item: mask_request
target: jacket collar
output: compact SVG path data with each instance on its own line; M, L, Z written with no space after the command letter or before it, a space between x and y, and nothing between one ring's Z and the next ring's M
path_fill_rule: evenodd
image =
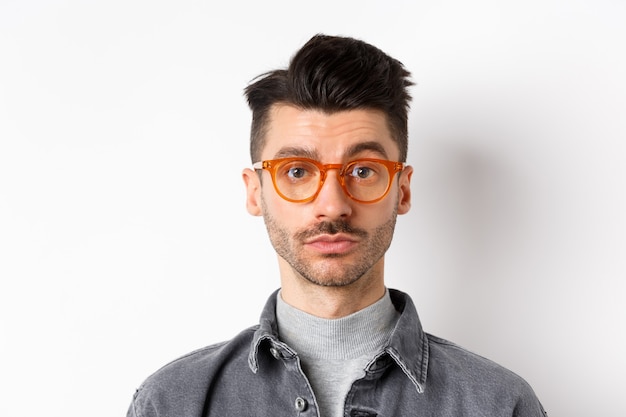
M296 354L289 347L278 339L278 326L276 316L276 300L279 290L275 290L269 297L261 314L259 325L253 336L251 347L248 358L248 363L251 370L256 374L259 368L258 361L258 356L261 345L264 341L269 341L270 349L279 349L283 352L291 351L292 356Z
M390 295L395 307L401 314L387 346L385 350L415 385L419 393L423 393L424 387L426 381L429 355L428 340L423 330L414 304L409 295L397 290L389 289Z
M399 313L400 317L384 350L371 361L367 367L368 371L374 371L382 366L387 366L388 356L398 365L415 386L418 392L422 393L426 381L429 355L428 340L423 330L415 307L409 295L397 290L389 289L392 302ZM261 349L269 349L273 356L279 355L283 357L293 357L297 354L288 346L279 340L276 316L276 304L277 290L269 298L261 314L259 327L254 334L248 359L249 367L256 374L259 368L258 355ZM270 343L262 343L266 341Z

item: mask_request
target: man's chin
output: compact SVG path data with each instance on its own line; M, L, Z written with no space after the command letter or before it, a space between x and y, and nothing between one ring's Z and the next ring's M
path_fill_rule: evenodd
M324 287L346 287L351 285L358 281L363 274L353 275L355 274L337 274L337 270L335 270L331 273L327 274L323 274L299 273L303 278L313 284Z

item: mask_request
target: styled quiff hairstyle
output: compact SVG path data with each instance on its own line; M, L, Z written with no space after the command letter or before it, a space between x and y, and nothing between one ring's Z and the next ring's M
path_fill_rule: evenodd
M406 162L408 143L408 129L407 124L410 96L408 89L413 83L409 80L410 74L404 67L402 63L390 57L374 46L353 38L317 35L312 38L293 56L287 69L276 70L263 74L255 79L244 91L252 114L250 149L252 162L258 161L265 144L265 137L270 120L270 111L274 105L285 104L304 109L320 110L329 114L345 110L364 109L378 110L384 112L393 139L397 144L400 151L400 162Z

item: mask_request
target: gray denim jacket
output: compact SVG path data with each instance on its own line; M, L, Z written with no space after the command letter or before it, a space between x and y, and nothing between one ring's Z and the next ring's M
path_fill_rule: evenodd
M344 416L357 417L447 416L498 417L543 417L545 412L529 385L517 375L493 362L469 352L454 344L423 332L414 304L408 295L396 290L390 290L392 302L401 315L387 346L367 365L365 377L355 381L345 400ZM206 347L175 360L151 375L135 393L126 417L148 417L255 416L272 417L319 416L315 396L301 367L298 355L278 338L275 312L276 298L275 292L267 302L258 325L244 331L230 341Z

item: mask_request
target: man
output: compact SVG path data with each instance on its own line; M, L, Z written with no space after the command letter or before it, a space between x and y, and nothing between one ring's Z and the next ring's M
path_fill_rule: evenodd
M196 351L167 365L148 378L136 393L127 416L145 417L256 416L390 416L544 416L543 409L527 383L508 370L450 343L423 332L412 300L406 294L384 287L384 256L392 240L397 215L410 211L412 167L406 165L409 74L402 64L370 45L355 39L317 35L294 55L288 69L266 73L245 89L252 112L251 153L253 168L244 170L248 212L263 217L271 241L278 255L281 289L270 296L258 326L245 330L232 340Z

